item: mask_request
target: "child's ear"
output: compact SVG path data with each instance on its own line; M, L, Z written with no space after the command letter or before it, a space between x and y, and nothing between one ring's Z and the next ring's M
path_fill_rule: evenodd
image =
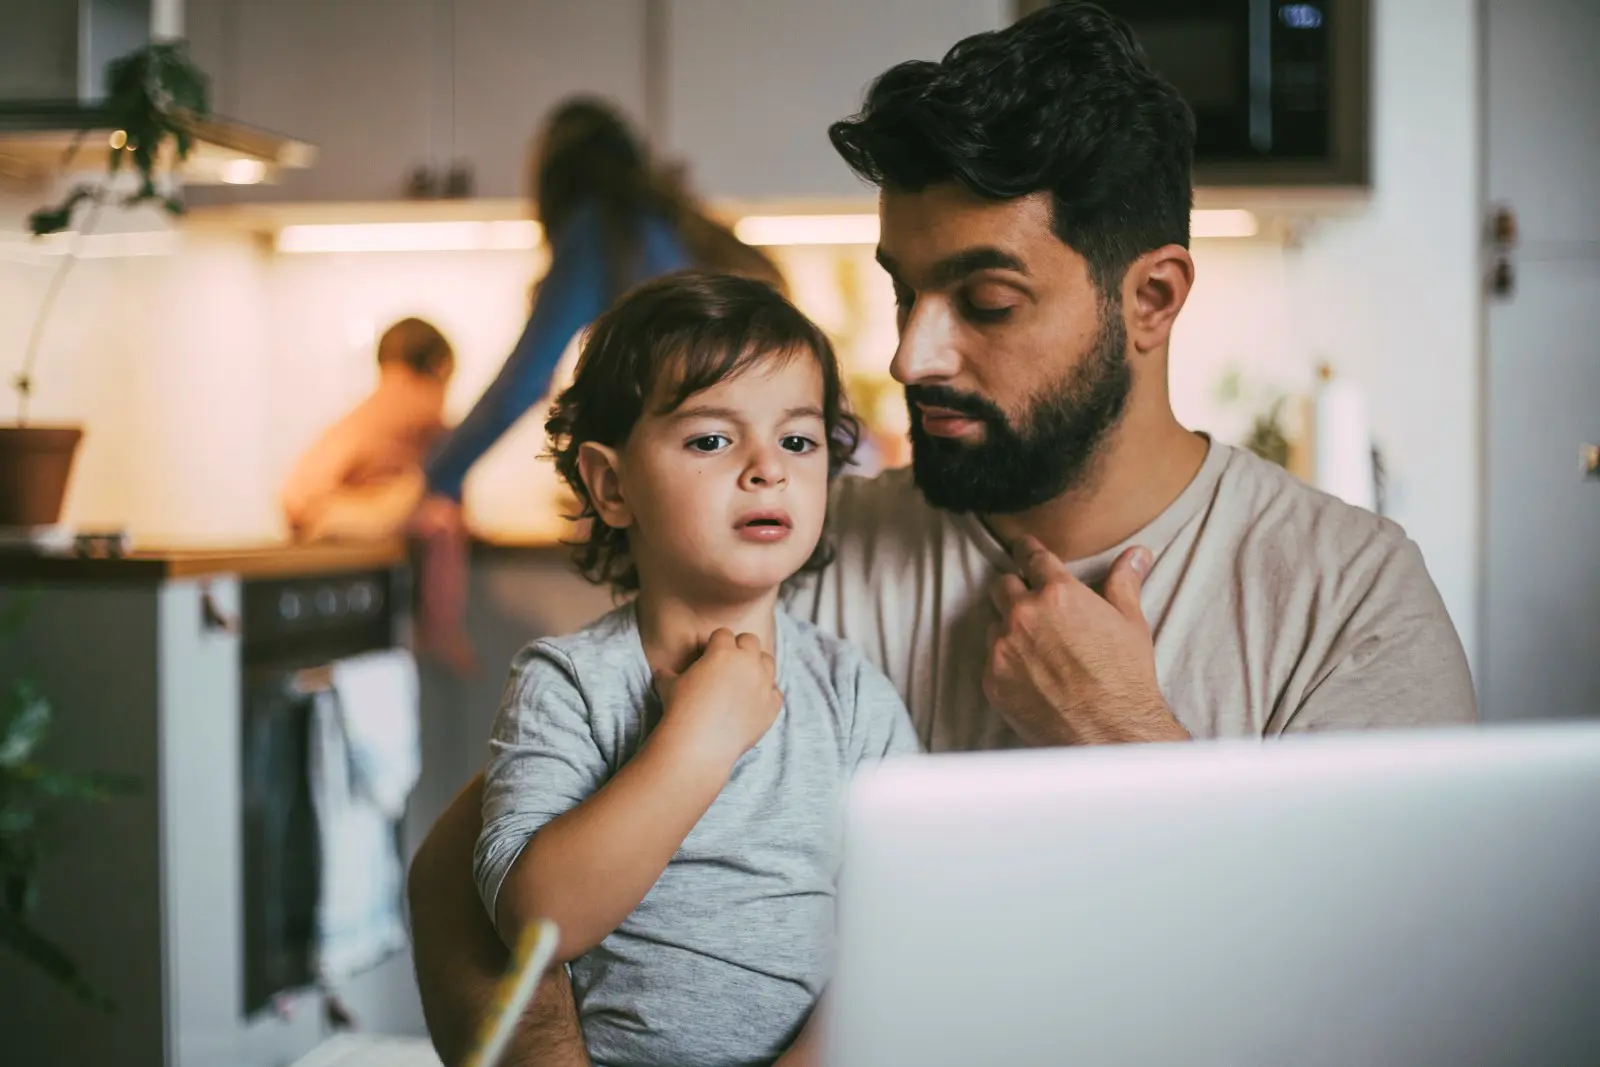
M579 447L578 461L579 471L593 506L600 520L610 527L617 529L627 529L632 523L631 511L624 497L620 474L620 458L617 450L595 442L582 442Z

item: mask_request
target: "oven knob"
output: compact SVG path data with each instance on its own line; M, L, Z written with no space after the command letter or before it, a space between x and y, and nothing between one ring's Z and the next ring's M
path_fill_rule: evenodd
M324 617L334 617L342 613L343 605L337 591L329 587L323 587L316 592L315 604L318 614Z
M376 593L373 583L365 581L361 581L352 584L348 591L347 600L350 611L355 614L365 614L375 609Z
M299 619L304 609L302 598L296 591L285 591L280 596L278 602L278 612L281 619L286 622L294 622Z

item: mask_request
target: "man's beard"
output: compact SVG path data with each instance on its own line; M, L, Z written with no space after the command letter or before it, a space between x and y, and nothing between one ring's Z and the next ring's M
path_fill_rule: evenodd
M1083 484L1104 440L1121 418L1133 382L1125 353L1126 335L1120 316L1110 313L1088 356L1064 378L1034 400L1020 427L1013 427L1000 408L985 398L936 385L909 385L905 391L910 411L914 482L929 503L944 510L985 514L1010 514L1028 510ZM922 426L918 403L948 410L982 422L985 430L980 444L929 435Z

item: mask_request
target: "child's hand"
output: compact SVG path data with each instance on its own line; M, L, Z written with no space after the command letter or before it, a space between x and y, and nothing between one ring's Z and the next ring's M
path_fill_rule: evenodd
M758 637L745 632L735 637L729 629L715 630L698 660L680 676L665 670L656 672L655 687L664 704L664 720L681 723L698 737L725 750L734 760L756 744L775 720L782 705L782 696L776 686L774 658L762 649Z

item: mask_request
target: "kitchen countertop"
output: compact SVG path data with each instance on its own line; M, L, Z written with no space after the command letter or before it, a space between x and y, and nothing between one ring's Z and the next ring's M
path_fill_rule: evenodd
M365 544L334 544L300 545L272 542L237 546L140 546L127 556L112 558L34 555L23 553L0 553L0 585L21 585L45 583L133 584L229 575L250 579L305 577L348 571L387 569L407 563L406 542L396 539Z

